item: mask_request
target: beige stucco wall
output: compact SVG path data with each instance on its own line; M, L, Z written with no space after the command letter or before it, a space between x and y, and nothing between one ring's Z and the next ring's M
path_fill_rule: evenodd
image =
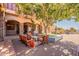
M18 34L23 34L24 30L23 28L24 24L22 23L19 24L19 29L20 33Z

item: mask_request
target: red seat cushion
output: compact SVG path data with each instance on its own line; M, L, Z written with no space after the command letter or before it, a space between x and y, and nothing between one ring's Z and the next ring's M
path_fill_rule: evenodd
M48 35L45 35L44 37L44 41L48 42Z
M27 41L27 37L26 36L22 36L22 39L25 41Z
M19 35L20 40L22 40L22 35Z
M26 42L28 46L34 48L35 47L35 43L33 39L29 40L27 40L27 37L22 35L19 35L20 39L21 40L25 42L25 44Z
M28 43L29 47L30 47L34 48L35 46L34 40L29 40Z

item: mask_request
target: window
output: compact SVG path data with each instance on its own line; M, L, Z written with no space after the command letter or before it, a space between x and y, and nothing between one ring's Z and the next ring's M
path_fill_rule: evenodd
M8 24L7 26L7 30L14 30L15 29L15 25Z
M6 8L11 10L15 10L16 6L15 3L7 3L6 6L7 4Z

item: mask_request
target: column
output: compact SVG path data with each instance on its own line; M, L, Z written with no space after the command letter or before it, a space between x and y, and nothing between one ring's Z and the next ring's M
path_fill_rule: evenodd
M7 36L6 35L6 30L5 21L3 21L3 37Z
M31 26L28 26L28 32L32 30Z
M23 23L20 23L19 26L19 30L20 34L23 34L24 30L24 28Z
M36 25L34 33L37 34L38 32L38 25Z
M45 28L43 24L42 27L42 33L45 33Z
M0 23L1 33L2 40L4 40L5 34L5 29L6 31L5 24L5 13L3 12L0 13L3 15L0 15L0 21L1 19Z
M0 41L4 40L3 39L3 23L1 18L0 20Z

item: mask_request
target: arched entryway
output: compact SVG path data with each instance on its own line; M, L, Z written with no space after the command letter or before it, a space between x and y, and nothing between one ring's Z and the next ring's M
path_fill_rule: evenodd
M30 23L24 23L24 34L26 34L30 31L32 30L32 24Z
M6 34L7 36L14 35L18 35L19 33L19 22L18 22L14 20L8 20L6 23L5 21L6 25L5 23L6 27Z

